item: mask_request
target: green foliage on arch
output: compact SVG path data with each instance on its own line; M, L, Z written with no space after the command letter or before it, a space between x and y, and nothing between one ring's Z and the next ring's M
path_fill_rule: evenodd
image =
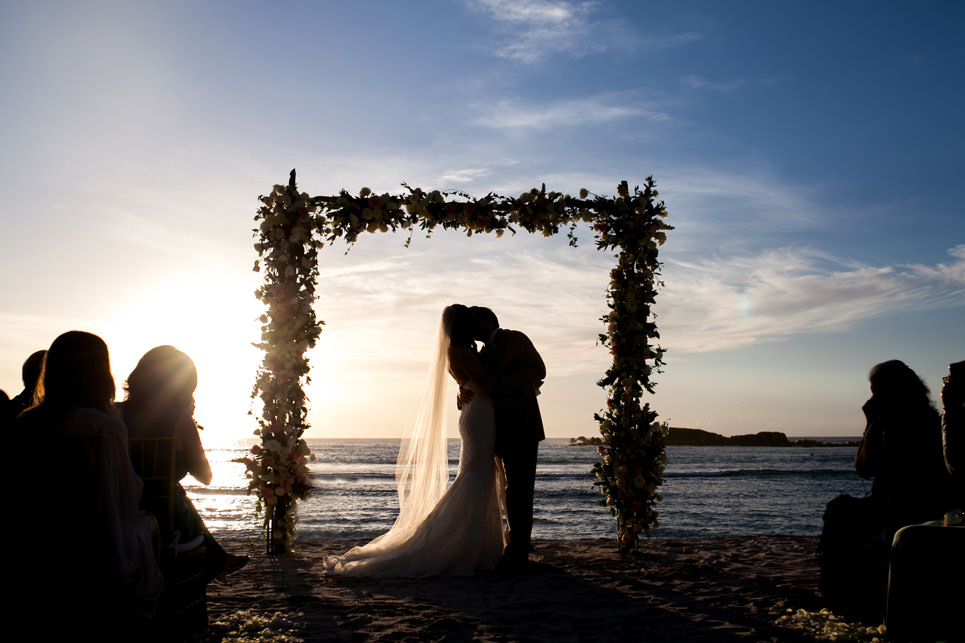
M259 511L263 511L270 552L287 552L294 532L296 503L309 493L308 463L313 457L303 436L308 427L304 387L311 379L306 352L315 345L325 322L317 319L313 306L318 275L317 254L326 244L357 242L361 234L401 230L429 234L436 228L464 230L467 235L524 231L552 236L564 230L574 246L579 223L591 225L598 250L615 252L616 259L607 292L608 311L601 317L606 329L598 338L613 354L613 363L598 383L608 392L607 407L595 415L603 438L594 472L604 503L617 518L620 550L635 551L641 533L649 536L651 526L657 526L656 490L663 480L665 428L656 423L657 415L643 399L644 390L653 394L651 375L662 367L664 350L654 343L659 337L651 310L659 283L658 251L671 227L666 222L667 210L659 196L652 176L631 192L626 180L618 186L616 198L604 197L580 190L577 197L535 188L514 198L491 194L477 199L461 192L424 191L404 184L403 194L375 194L365 187L355 196L343 190L339 195L312 197L297 190L294 169L287 185L275 185L270 195L258 197L262 204L256 215L256 269L265 277L256 295L265 305L259 347L265 354L251 395L263 403L256 433L261 439L246 460L249 492L257 494Z

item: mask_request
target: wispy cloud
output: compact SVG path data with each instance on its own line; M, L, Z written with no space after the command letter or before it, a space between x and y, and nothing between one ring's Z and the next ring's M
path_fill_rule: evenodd
M817 230L826 225L826 211L814 203L815 194L820 194L811 184L798 185L778 178L767 168L748 167L742 171L724 171L697 166L668 168L660 171L657 176L661 196L671 207L671 221L676 229L672 235L675 252L715 248L731 254L766 243L776 246L788 244L785 235Z
M957 246L949 251L953 261L934 265L871 266L839 259L809 248L783 248L749 256L714 257L686 263L669 257L663 273L667 285L658 303L668 343L680 352L701 352L719 350L784 339L800 333L840 331L865 320L905 312L911 308L926 309L959 305L965 295L965 246Z
M468 5L490 15L497 23L504 35L503 42L496 50L496 54L501 57L526 63L532 63L548 55L562 53L580 56L588 50L599 49L600 45L593 45L589 36L590 26L587 20L595 4L588 2L575 3L549 0L471 0Z
M575 58L612 49L663 49L681 46L700 39L699 34L692 32L641 35L623 20L609 16L600 2L576 2L557 0L467 0L469 6L490 16L496 23L495 30L501 42L494 50L499 57L528 64L559 54Z
M738 79L730 81L711 81L700 76L694 75L689 75L681 79L681 83L688 88L702 90L710 90L722 92L728 92L733 91L747 84L746 79Z
M476 106L486 113L475 120L477 124L498 129L544 129L602 123L622 119L642 117L655 121L665 122L672 121L672 116L652 108L644 102L622 94L609 94L544 103L527 102L515 100L504 100L488 106Z
M440 178L445 182L466 183L482 178L490 174L490 170L486 168L465 168L461 169L456 169L445 171Z

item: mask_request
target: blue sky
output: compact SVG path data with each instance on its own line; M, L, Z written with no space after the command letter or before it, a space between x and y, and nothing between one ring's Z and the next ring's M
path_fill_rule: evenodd
M651 403L670 423L732 434L773 429L796 435L860 434L868 368L883 359L902 358L937 392L949 362L965 359L965 218L962 211L965 7L955 2L558 2L553 0L413 2L41 2L7 1L0 6L0 186L3 198L0 388L15 393L22 359L69 328L92 330L109 342L119 383L150 347L171 342L195 357L200 371L198 418L218 437L245 437L254 428L246 414L258 355L248 344L257 337L252 219L258 198L297 167L301 189L316 195L366 188L397 193L401 185L513 195L545 182L550 189L614 194L617 182L654 175L675 227L662 251L664 286L655 308L668 362ZM595 250L586 230L575 250L562 238L475 238L439 233L404 248L401 235L366 235L347 255L343 246L323 250L317 311L328 324L313 358L313 437L398 435L422 384L439 312L452 301L492 306L505 326L526 331L543 353L550 371L541 401L551 436L589 435L605 395L593 384L607 366L609 353L595 343L611 257Z

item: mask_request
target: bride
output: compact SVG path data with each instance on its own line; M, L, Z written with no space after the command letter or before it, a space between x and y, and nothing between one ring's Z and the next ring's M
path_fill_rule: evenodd
M469 575L494 568L503 551L503 533L494 449L495 430L493 405L486 388L487 376L478 358L472 337L474 320L467 306L455 304L446 308L442 314L435 357L430 367L426 393L418 417L400 451L397 476L400 512L390 531L340 556L330 556L324 562L328 574L373 577L381 576L420 577L439 575ZM448 488L448 463L445 412L447 371L460 386L474 393L462 407L459 423L461 450L457 476Z

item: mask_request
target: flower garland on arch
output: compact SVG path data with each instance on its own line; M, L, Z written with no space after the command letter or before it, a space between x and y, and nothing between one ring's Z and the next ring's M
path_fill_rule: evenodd
M315 459L302 436L308 427L303 384L310 382L307 351L315 346L324 322L317 319L312 307L318 273L317 253L327 242L355 243L363 232L409 231L406 247L417 229L429 236L435 228L466 230L467 235L524 231L551 236L565 229L570 245L577 245L576 228L581 222L592 225L598 250L616 251L617 262L607 291L608 311L601 319L607 326L599 341L609 347L615 361L598 384L608 391L607 408L595 415L605 442L599 449L602 459L593 470L605 504L618 521L620 551L635 551L640 535L657 526L656 488L663 481L665 428L655 422L657 414L641 401L644 389L653 394L651 375L663 365L663 350L650 342L659 338L650 308L654 301L659 271L658 251L671 227L665 221L667 214L651 176L631 194L626 180L619 185L616 199L593 195L583 188L577 197L536 188L512 198L491 193L479 199L458 191L426 191L403 184L404 194L376 194L364 187L355 197L343 189L337 196L312 197L297 190L294 169L287 185L276 185L256 213L256 269L265 275L256 295L268 308L262 318L262 341L255 345L265 352L251 396L263 403L256 433L261 439L246 460L249 493L257 494L259 512L263 510L269 553L288 552L294 531L296 503L309 493L308 461Z
M620 184L615 207L596 223L598 249L620 248L607 293L608 311L601 319L607 325L607 332L599 336L600 342L611 349L613 363L598 384L608 391L607 408L593 416L599 423L604 443L597 448L602 460L595 465L593 471L604 498L600 501L618 519L618 541L621 552L637 551L640 533L650 536L650 529L659 527L656 505L661 499L656 489L662 482L666 462L665 441L669 428L656 422L657 415L646 402L641 406L643 391L654 394L654 384L649 377L662 366L664 350L650 343L660 337L651 309L657 293L659 269L658 247L666 241L666 230L673 229L664 222L667 211L657 192L653 179L649 176L642 192L637 187L631 198L626 181Z
M297 501L305 498L310 489L308 463L314 456L303 436L308 427L306 402L303 385L310 382L307 351L315 346L324 322L317 319L313 308L318 271L317 252L322 246L315 232L307 195L297 193L294 169L288 186L276 185L270 195L259 197L263 204L254 218L258 226L254 231L258 238L255 248L259 254L253 269L264 274L263 284L254 294L268 308L260 318L262 338L255 346L265 352L257 374L251 397L261 399L262 409L255 432L262 442L251 447L251 456L245 459L249 493L256 492L258 511L263 512L268 553L286 553L290 548L295 526Z

